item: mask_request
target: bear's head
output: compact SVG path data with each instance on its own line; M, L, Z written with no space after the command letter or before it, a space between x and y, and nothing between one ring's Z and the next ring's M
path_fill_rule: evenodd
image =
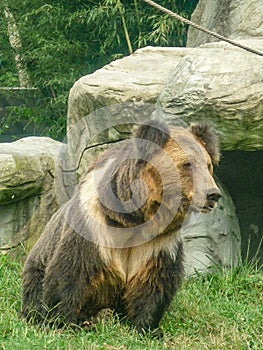
M109 225L116 227L134 227L151 220L155 222L155 227L159 226L163 228L161 232L178 229L189 211L208 212L214 209L220 196L220 191L213 178L213 165L218 163L220 156L217 136L211 127L206 124L192 124L189 128L175 127L169 127L165 124L152 120L138 126L133 135L133 139L129 142L108 151L99 159L95 168L104 168L99 182L98 191L101 207Z

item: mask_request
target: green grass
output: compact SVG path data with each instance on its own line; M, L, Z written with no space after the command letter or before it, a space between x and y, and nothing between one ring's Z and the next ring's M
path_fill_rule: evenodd
M206 349L235 349L239 350L252 349L263 350L263 272L249 265L228 271L219 270L210 275L192 278L185 282L180 291L176 296L170 311L166 313L161 325L165 333L164 340L160 341L139 335L132 329L113 318L98 324L95 331L89 331L82 330L78 331L49 329L27 324L18 317L21 305L20 297L21 291L21 277L22 265L5 256L0 256L0 349L16 350L47 349L53 350L120 349L141 349L145 350L166 349L195 349L199 350Z

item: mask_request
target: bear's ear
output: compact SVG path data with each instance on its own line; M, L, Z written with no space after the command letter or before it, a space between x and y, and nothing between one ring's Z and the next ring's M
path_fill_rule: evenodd
M163 148L169 139L170 137L170 133L169 126L163 122L158 121L151 119L153 120L144 121L142 124L138 125L133 134L133 137L151 141L152 142Z
M190 125L190 129L193 134L199 139L206 149L212 160L213 164L218 164L218 163L220 159L219 142L218 137L212 125L207 123L191 123Z

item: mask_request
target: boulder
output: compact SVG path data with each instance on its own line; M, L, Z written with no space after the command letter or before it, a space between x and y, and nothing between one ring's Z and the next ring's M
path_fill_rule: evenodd
M159 97L158 103L164 111L173 115L174 121L179 117L188 123L194 120L207 120L213 123L221 135L222 150L243 150L247 151L263 149L263 68L263 58L228 44L222 42L207 44L194 50L180 61ZM263 51L263 40L246 40L245 43L250 46L255 46Z
M67 127L69 131L73 127L84 117L94 111L103 107L114 104L124 103L128 101L133 102L144 102L150 104L155 104L158 96L165 84L171 73L175 68L177 64L192 49L180 48L145 47L136 51L135 53L127 57L114 61L91 74L84 76L74 83L69 95Z
M100 145L97 150L101 150L101 144L109 142L115 142L126 137L127 127L120 129L120 127L114 128L111 124L121 120L121 122L127 121L132 122L150 115L155 108L156 101L167 80L174 70L179 61L188 53L193 49L178 48L146 47L138 50L133 54L127 57L116 60L95 72L81 78L73 85L69 95L67 125L67 140L69 151L76 160L76 165L83 149L88 147L90 152L85 152L80 168L80 174L83 163L89 163L97 153L95 145ZM93 136L97 136L100 131L104 132L103 137L95 140ZM109 111L108 106L111 106Z
M13 247L17 247L21 244L28 250L39 236L47 222L58 206L54 189L55 163L56 158L61 145L60 143L49 138L43 137L27 137L11 143L0 143L0 204L1 208L0 215L0 251L7 251Z
M263 20L262 1L260 0L239 1L233 0L199 0L198 4L192 15L191 20L207 29L208 29L229 38L234 39L258 38L263 37ZM187 47L196 47L204 43L217 41L214 37L208 35L203 32L193 28L194 27L189 27L187 41Z

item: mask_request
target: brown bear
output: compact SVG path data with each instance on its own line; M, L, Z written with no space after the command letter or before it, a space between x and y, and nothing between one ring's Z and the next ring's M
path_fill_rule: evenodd
M179 231L185 220L191 212L209 212L214 208L220 196L220 192L212 176L214 166L219 160L218 140L212 128L205 124L193 124L189 128L171 127L157 121L152 120L138 126L131 139L105 151L90 167L79 184L72 198L54 214L40 238L31 251L24 266L22 287L23 291L22 310L24 318L38 322L51 322L58 317L63 324L72 324L83 325L95 318L102 309L110 308L128 320L139 332L150 331L157 336L161 335L159 323L181 282L183 275L183 247Z

